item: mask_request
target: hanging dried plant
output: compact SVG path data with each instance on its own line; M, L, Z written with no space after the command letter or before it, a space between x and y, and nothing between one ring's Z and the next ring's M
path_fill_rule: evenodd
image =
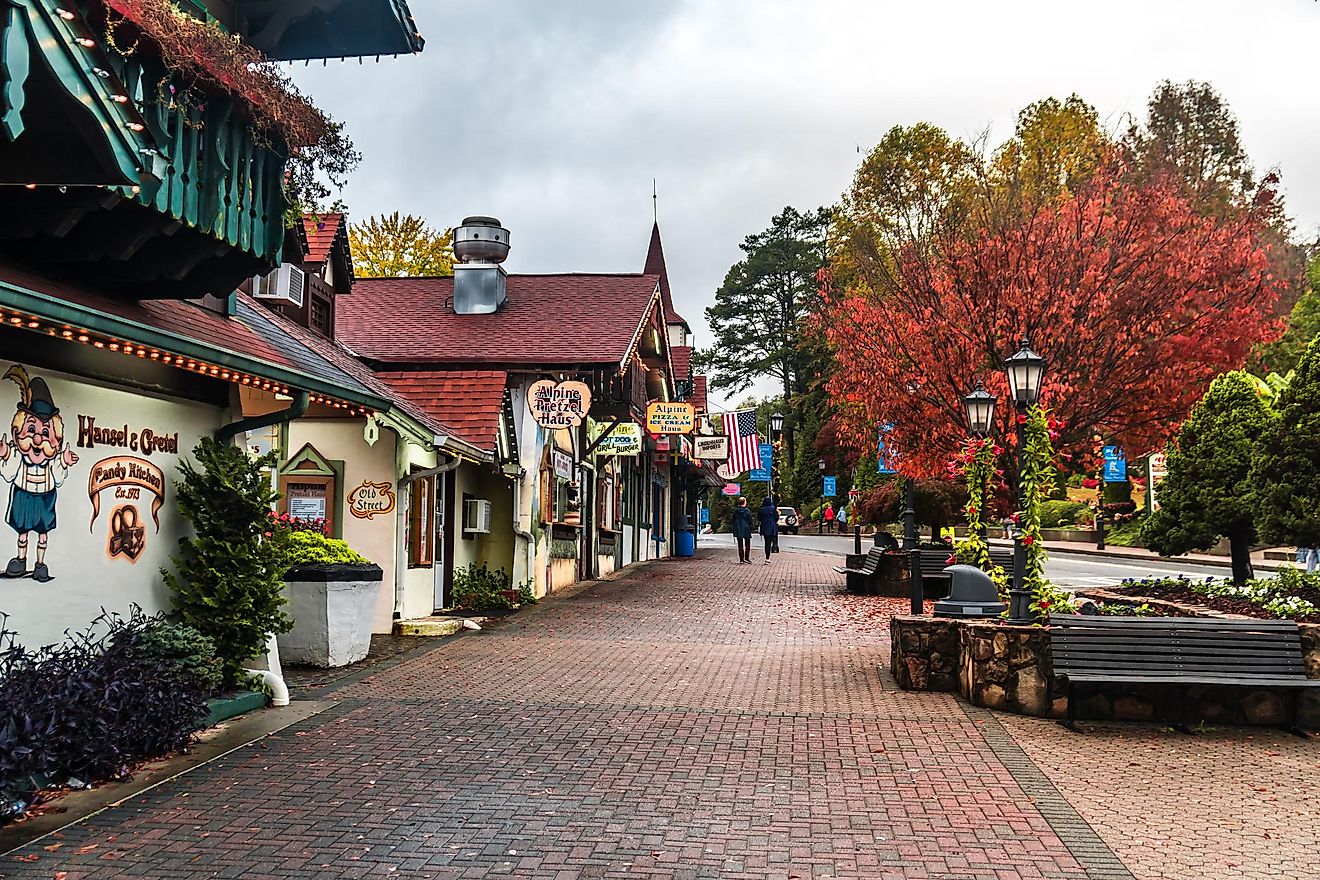
M286 192L296 213L312 209L330 194L321 176L340 188L360 159L343 127L303 96L275 62L237 36L228 33L215 22L203 21L179 10L170 0L105 0L107 44L126 56L142 50L142 37L155 46L161 60L179 80L226 93L240 105L257 133L274 149L287 155ZM174 100L190 100L181 93ZM205 100L195 94L191 100Z

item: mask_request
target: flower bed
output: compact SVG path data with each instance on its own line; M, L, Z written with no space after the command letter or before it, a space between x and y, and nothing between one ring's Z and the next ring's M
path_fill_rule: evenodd
M1320 575L1307 574L1292 568L1282 568L1276 578L1258 579L1239 585L1220 579L1193 580L1186 577L1132 580L1125 581L1111 592L1121 595L1149 598L1189 605L1197 605L1220 612L1266 619L1291 619L1301 622L1320 623Z

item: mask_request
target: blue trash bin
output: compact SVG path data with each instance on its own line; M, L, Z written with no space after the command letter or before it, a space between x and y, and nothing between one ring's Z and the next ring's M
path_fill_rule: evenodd
M684 530L676 532L676 545L675 543L676 556L681 557L693 557L695 552L695 535L693 531L689 530Z

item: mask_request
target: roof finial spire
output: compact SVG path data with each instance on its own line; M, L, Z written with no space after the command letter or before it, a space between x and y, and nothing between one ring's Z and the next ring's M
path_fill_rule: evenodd
M656 178L653 177L653 221L658 223L658 193L656 185Z

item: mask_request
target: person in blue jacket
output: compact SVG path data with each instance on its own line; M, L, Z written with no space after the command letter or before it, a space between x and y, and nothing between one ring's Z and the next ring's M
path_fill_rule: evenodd
M764 542L765 554L765 564L769 566L772 549L777 543L778 529L778 513L777 506L773 497L767 496L763 504L758 511L758 516L760 531Z
M733 512L732 531L736 541L739 555L738 564L751 564L750 555L753 515L748 505L745 497L740 496Z

